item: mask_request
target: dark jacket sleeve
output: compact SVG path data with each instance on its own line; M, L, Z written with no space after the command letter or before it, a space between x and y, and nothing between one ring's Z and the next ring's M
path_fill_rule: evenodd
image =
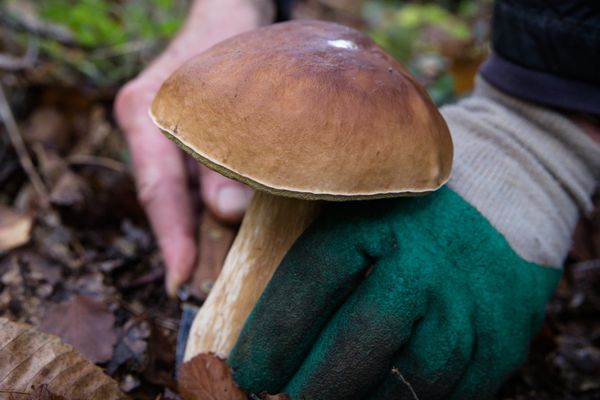
M499 89L515 96L546 105L600 115L600 2L587 0L495 0L492 30L492 45L494 53L483 66L481 72L484 78Z

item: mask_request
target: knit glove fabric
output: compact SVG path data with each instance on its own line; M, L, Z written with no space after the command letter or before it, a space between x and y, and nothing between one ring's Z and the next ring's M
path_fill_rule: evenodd
M251 314L230 357L235 379L241 386L252 391L287 392L294 399L488 399L523 360L531 338L538 330L544 315L544 307L560 277L560 268L579 212L591 209L590 198L600 174L600 148L560 114L507 97L480 80L472 97L443 110L455 143L455 167L449 186L427 196L327 205L320 218L293 245Z

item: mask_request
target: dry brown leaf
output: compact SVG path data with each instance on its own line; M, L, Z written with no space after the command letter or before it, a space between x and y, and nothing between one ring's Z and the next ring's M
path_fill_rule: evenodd
M30 400L67 400L62 396L54 393L49 389L47 384L43 384L33 388L27 399Z
M127 363L127 371L132 372L134 371L139 372L147 369L149 361L148 344L151 334L151 328L149 320L139 317L129 319L122 329L122 333L117 342L113 356L107 366L108 373L112 375L121 365Z
M49 149L47 149L40 145L34 145L31 149L34 151L39 164L39 171L47 184L50 188L55 186L58 181L65 172L68 171L68 165L65 159L56 151Z
M41 107L34 110L29 118L28 127L22 131L28 144L40 143L43 147L57 151L64 152L68 147L70 139L70 127L65 114L54 107Z
M54 211L40 216L40 222L33 231L33 240L38 251L44 258L52 260L69 267L74 270L80 269L86 260L85 250L78 238L76 231L62 224L58 215Z
M114 326L115 319L113 314L104 303L87 296L78 295L63 303L54 305L50 308L41 324L40 329L57 335L65 342L76 348L85 356L93 362L105 362L111 359L117 338Z
M209 292L221 271L227 254L235 237L237 229L218 221L208 210L204 210L202 214L200 225L199 250L199 255L197 264L190 287L190 294L201 300L205 300Z
M86 204L86 200L91 196L91 190L85 181L76 174L67 169L58 180L54 186L50 194L50 201L55 205L65 207L73 207L77 210L80 210L84 208Z
M179 370L179 377L178 382L180 394L184 400L246 400L247 396L235 383L231 375L231 370L224 360L213 354L202 353L182 364Z
M47 385L47 389L56 396L61 396L70 400L105 400L128 399L119 389L117 383L104 374L102 370L87 360L71 346L64 343L56 336L42 332L29 325L9 321L5 318L0 318L0 393L5 394L11 392L16 393L20 392L33 394L32 389L42 385Z
M25 244L30 240L30 236L32 224L32 218L26 215L20 214L9 208L0 205L0 251L7 251Z

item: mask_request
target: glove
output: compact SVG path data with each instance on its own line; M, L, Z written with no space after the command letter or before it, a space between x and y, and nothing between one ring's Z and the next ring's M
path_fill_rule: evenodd
M579 212L591 210L590 198L600 176L600 148L563 116L506 96L480 80L474 96L443 111L455 141L455 166L449 186L427 196L327 205L319 219L295 242L252 312L229 359L236 382L252 392L286 392L294 399L481 399L490 397L526 356L530 339L538 330L544 317L544 307L560 277L560 268Z

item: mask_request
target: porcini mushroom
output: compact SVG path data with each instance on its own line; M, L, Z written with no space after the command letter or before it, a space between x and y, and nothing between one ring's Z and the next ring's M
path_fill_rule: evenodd
M367 37L354 29L328 22L300 21L277 24L239 35L218 44L186 63L163 84L151 107L151 117L164 134L202 163L226 176L248 184L256 191L220 276L195 320L190 333L185 358L208 351L226 357L234 344L249 313L289 248L317 215L320 200L339 201L423 194L437 189L447 181L452 163L452 143L447 126L426 92L402 66Z

